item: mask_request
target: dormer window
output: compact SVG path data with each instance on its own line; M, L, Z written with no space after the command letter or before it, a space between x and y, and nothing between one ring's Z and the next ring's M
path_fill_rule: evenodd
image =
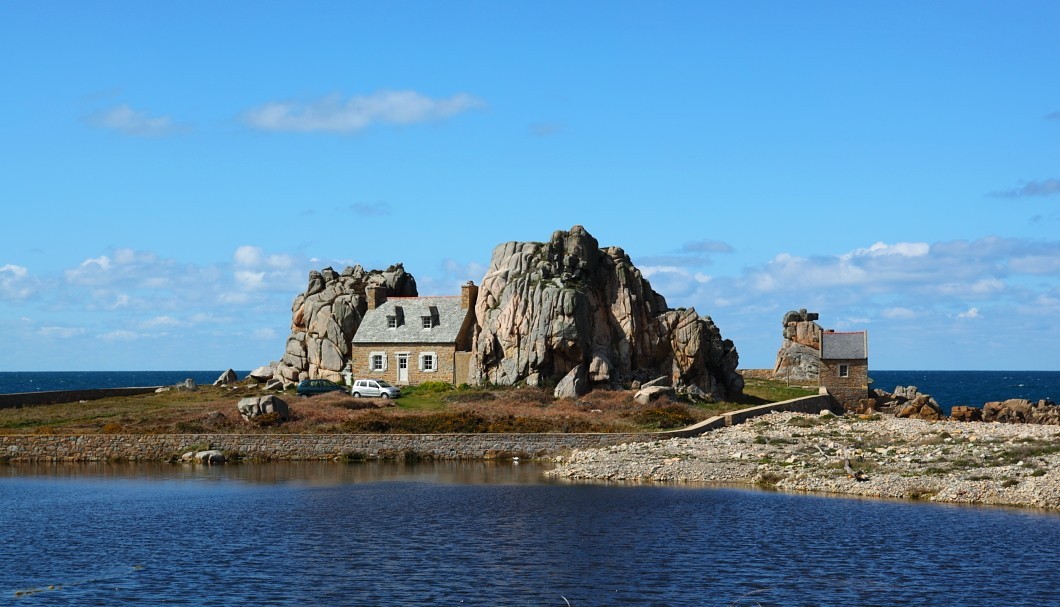
M387 316L387 329L393 329L397 328L398 324L398 319L396 315Z
M429 329L434 326L433 319L431 316L422 316L422 327L425 329Z

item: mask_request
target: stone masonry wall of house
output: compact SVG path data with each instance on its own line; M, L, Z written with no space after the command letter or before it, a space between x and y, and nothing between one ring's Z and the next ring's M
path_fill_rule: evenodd
M775 411L793 411L816 413L824 409L836 409L835 403L829 395L818 395L745 409L714 417L687 428L668 432L568 434L442 434L420 435L360 434L256 434L84 435L0 435L0 461L17 462L108 461L168 461L189 450L212 448L249 458L267 460L309 460L403 458L409 454L437 459L486 459L512 457L544 457L576 449L635 442L651 442L673 438L693 436Z
M392 383L397 383L397 359L395 354L399 352L409 352L408 383L413 385L432 381L454 383L455 363L454 348L453 344L368 344L368 345L351 345L351 359L352 371L355 378L370 378L383 379ZM425 352L434 352L436 370L432 372L421 371L419 367L419 355ZM380 372L371 369L371 352L384 352L387 358L386 369Z
M838 401L846 407L853 408L859 400L868 397L868 369L864 360L850 360L837 359L833 360L822 360L820 371L820 385L827 388L829 393ZM839 368L841 364L848 365L848 377L839 377Z

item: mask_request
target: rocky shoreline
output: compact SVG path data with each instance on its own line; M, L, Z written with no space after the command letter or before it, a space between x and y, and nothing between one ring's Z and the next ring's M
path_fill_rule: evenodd
M557 467L545 473L553 478L634 482L705 483L767 487L784 491L821 493L959 503L1060 509L1060 427L1053 425L1012 424L905 419L887 415L847 415L838 417L823 411L820 415L773 413L696 437L582 450L556 458Z

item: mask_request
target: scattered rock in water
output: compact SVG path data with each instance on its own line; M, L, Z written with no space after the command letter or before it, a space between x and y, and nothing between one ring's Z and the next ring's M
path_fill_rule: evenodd
M226 458L222 452L218 450L203 450L201 451L190 451L183 454L181 458L181 462L192 463L197 463L211 465L222 464L226 463Z

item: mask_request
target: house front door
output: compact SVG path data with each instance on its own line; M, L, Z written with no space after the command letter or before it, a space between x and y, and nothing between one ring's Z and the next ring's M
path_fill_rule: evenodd
M408 370L409 354L397 354L397 383L408 383Z

